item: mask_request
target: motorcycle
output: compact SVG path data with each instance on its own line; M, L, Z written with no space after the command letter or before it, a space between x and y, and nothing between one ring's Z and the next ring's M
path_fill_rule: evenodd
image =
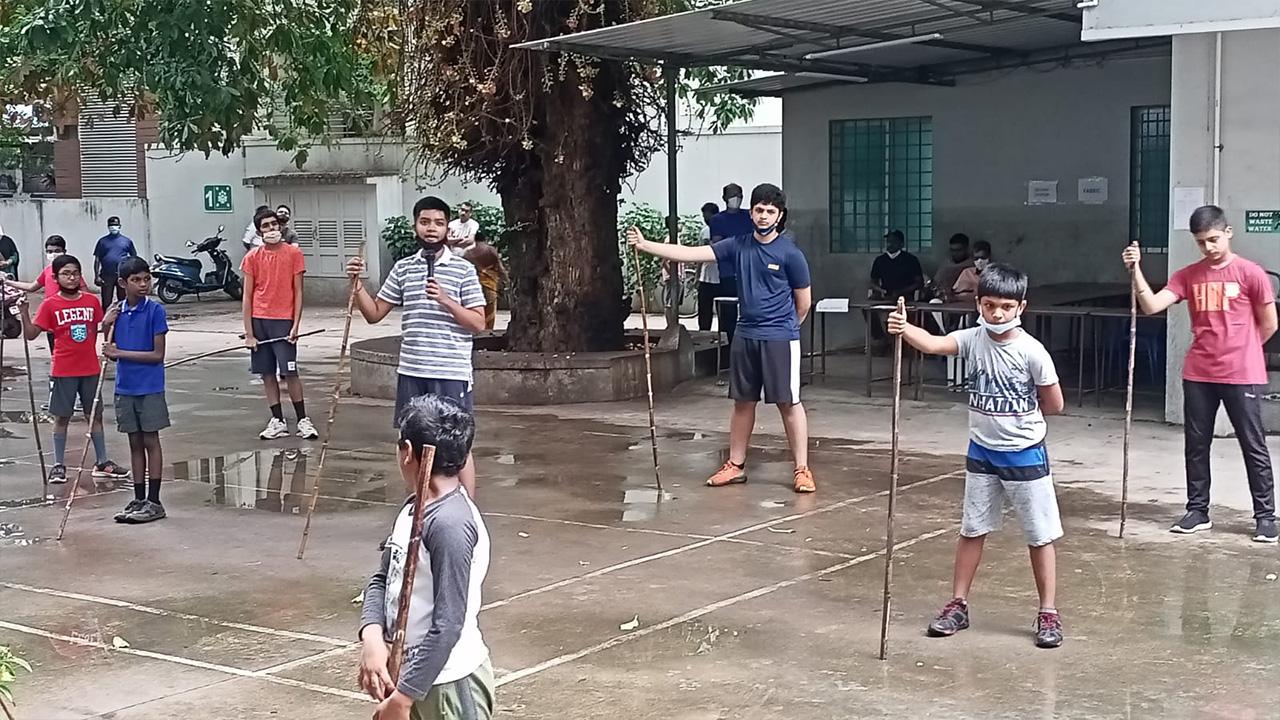
M6 339L14 339L20 336L22 329L22 322L19 315L18 302L24 293L20 290L6 286L0 286L0 333ZM4 273L0 273L0 278L8 277Z
M233 268L230 256L219 247L225 240L221 235L225 227L220 225L216 234L198 243L187 241L186 246L192 249L192 254L207 253L213 261L213 269L202 275L202 262L195 257L183 258L155 254L155 264L150 272L156 280L156 294L164 304L176 303L184 295L223 291L233 299L239 301L243 295L243 286L241 278Z

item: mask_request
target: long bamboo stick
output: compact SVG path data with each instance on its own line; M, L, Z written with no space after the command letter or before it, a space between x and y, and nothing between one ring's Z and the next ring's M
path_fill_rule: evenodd
M399 683L401 670L404 660L406 636L414 583L419 559L421 554L420 547L425 517L426 496L436 448L424 445L415 493L412 526L409 543L405 550L405 562L401 590L398 600L398 610L388 665L388 670L394 686Z
M891 421L891 454L890 485L887 516L885 564L879 659L884 661L887 657L891 607L892 566L895 534L896 504L899 480L900 454L899 443L903 340L902 333L894 336L893 397ZM896 312L905 316L905 304L903 298L899 297Z

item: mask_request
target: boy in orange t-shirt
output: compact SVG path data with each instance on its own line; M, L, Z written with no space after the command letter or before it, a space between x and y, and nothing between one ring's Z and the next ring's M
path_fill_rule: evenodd
M283 416L278 378L284 378L297 415L297 435L305 439L317 439L318 433L305 411L302 383L298 375L296 343L303 309L303 280L305 261L302 251L294 245L282 242L281 228L275 212L268 209L255 213L254 221L264 244L251 250L242 261L241 269L244 274L243 313L246 346L251 350L251 371L262 376L272 419L259 437L268 440L288 436L289 430Z

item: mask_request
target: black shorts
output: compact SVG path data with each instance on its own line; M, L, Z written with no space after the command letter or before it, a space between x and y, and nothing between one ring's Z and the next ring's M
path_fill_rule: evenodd
M170 426L170 419L165 394L161 392L147 395L115 395L115 407L118 431L127 434L142 432L157 432Z
M258 375L277 375L281 377L298 376L297 359L297 345L284 340L260 345L251 352L251 373ZM293 320L252 318L252 325L254 336L259 342L287 337L293 329Z
M460 403L469 412L474 413L473 385L466 381L429 379L399 374L398 378L394 417L393 421L394 427L399 428L399 419L404 407L411 399L429 394L433 394L448 397Z
M49 413L56 418L69 418L75 415L76 398L79 398L84 412L89 412L92 407L96 397L98 382L98 375L70 377L56 377L52 379L52 389L49 406Z
M800 340L780 341L748 339L739 334L734 337L730 351L729 398L739 401L759 402L763 389L764 401L771 404L788 405L800 404Z

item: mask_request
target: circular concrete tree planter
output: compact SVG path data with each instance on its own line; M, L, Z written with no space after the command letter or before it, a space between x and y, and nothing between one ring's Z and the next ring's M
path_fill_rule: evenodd
M477 405L547 405L624 400L646 396L646 384L644 354L640 348L643 338L641 331L627 331L627 344L638 349L610 352L553 354L505 352L505 336L501 333L487 333L476 337L473 360ZM374 398L395 399L400 336L361 340L351 345L352 391L356 394ZM654 392L665 392L694 376L694 346L688 331L680 327L677 334L653 336L652 364Z

